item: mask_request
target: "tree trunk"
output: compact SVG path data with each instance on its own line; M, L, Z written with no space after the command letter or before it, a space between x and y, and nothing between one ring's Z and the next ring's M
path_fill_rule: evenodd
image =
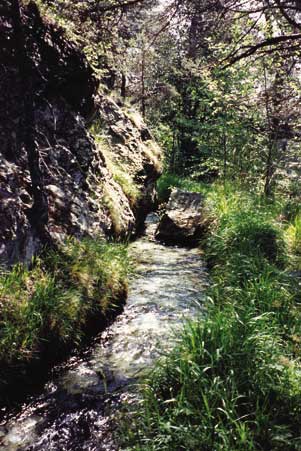
M227 146L227 137L225 129L225 127L223 127L222 138L223 156L223 172L224 182L226 182L227 174L227 161L228 157Z
M272 197L272 179L274 171L273 167L274 153L274 145L275 145L272 140L272 138L270 138L269 146L266 164L265 179L264 193L265 197Z
M145 85L145 51L143 48L142 52L141 69L141 105L142 115L145 120L146 114L146 100L145 96L146 92Z

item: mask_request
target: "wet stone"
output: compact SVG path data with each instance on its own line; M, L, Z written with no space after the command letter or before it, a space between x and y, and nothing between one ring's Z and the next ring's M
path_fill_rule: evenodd
M203 236L208 224L207 225L208 219L206 218L203 195L199 193L184 191L176 188L172 190L169 201L166 207L166 211L161 218L155 235L157 239L170 244L178 244L194 246L198 245L199 241Z

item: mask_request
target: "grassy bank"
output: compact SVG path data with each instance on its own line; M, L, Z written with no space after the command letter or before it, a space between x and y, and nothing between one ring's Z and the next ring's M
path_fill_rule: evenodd
M0 387L4 389L12 373L19 373L36 359L48 357L55 358L60 356L66 349L77 346L82 340L88 328L94 323L101 323L112 314L113 310L120 306L126 295L128 262L126 246L89 239L81 241L69 239L60 249L50 252L42 259L36 258L31 269L19 264L10 271L2 271L0 278L0 297L1 301L0 320Z
M157 191L158 199L159 203L163 203L168 201L172 188L177 188L189 191L196 192L201 192L203 193L208 191L208 185L204 184L188 179L184 179L174 174L165 173L158 179L157 184Z
M301 449L301 369L300 358L301 342L300 297L297 281L291 277L292 252L299 248L300 231L299 216L287 218L284 213L287 207L285 198L276 203L266 202L259 195L232 187L216 185L204 188L200 184L197 190L205 193L207 206L211 216L211 228L204 244L210 269L211 285L207 294L207 315L205 319L197 319L187 325L180 339L175 339L175 347L171 354L159 362L143 384L141 404L129 412L122 431L123 449L147 451L178 450L218 451L277 450L295 451ZM189 189L189 182L181 181L180 187Z

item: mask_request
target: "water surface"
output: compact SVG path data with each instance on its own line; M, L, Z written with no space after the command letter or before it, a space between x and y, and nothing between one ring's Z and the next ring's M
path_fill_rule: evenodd
M134 385L140 375L165 351L174 343L176 331L186 319L199 315L202 308L203 296L207 281L206 272L200 250L166 246L155 241L153 237L158 217L153 214L147 218L145 235L130 245L130 253L135 264L135 270L130 282L129 297L124 311L108 329L94 340L94 344L79 357L70 358L56 377L45 385L43 392L34 397L7 420L0 425L0 451L31 450L65 451L82 450L113 451L119 449L113 438L116 425L115 416L123 402L130 401L135 391Z

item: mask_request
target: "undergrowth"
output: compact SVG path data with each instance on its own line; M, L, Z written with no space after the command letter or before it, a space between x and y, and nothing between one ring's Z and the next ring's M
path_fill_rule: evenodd
M172 188L178 188L184 190L195 192L203 192L207 190L207 185L202 183L196 182L192 180L182 178L174 174L165 173L157 180L157 191L158 199L159 203L167 202L171 192Z
M1 302L0 325L0 365L1 369L26 363L39 356L42 350L47 346L53 349L54 353L58 353L66 345L74 346L80 343L83 337L83 331L93 317L104 318L117 307L126 296L128 263L126 247L120 244L109 243L99 240L85 239L81 241L70 239L58 250L49 252L43 259L36 258L30 270L24 265L17 265L10 271L3 270L0 275L0 296Z
M298 246L298 218L292 225L286 221L282 213L285 206L285 201L267 202L255 193L245 191L229 185L215 185L205 190L207 202L212 218L210 231L204 243L210 267L211 285L207 293L207 313L205 319L196 319L186 325L180 338L175 336L175 349L160 361L141 384L141 402L129 409L125 415L120 433L123 450L159 451L218 451L279 450L294 451L301 450L301 372L300 355L301 347L300 295L290 273L290 251ZM294 232L287 232L293 226Z

